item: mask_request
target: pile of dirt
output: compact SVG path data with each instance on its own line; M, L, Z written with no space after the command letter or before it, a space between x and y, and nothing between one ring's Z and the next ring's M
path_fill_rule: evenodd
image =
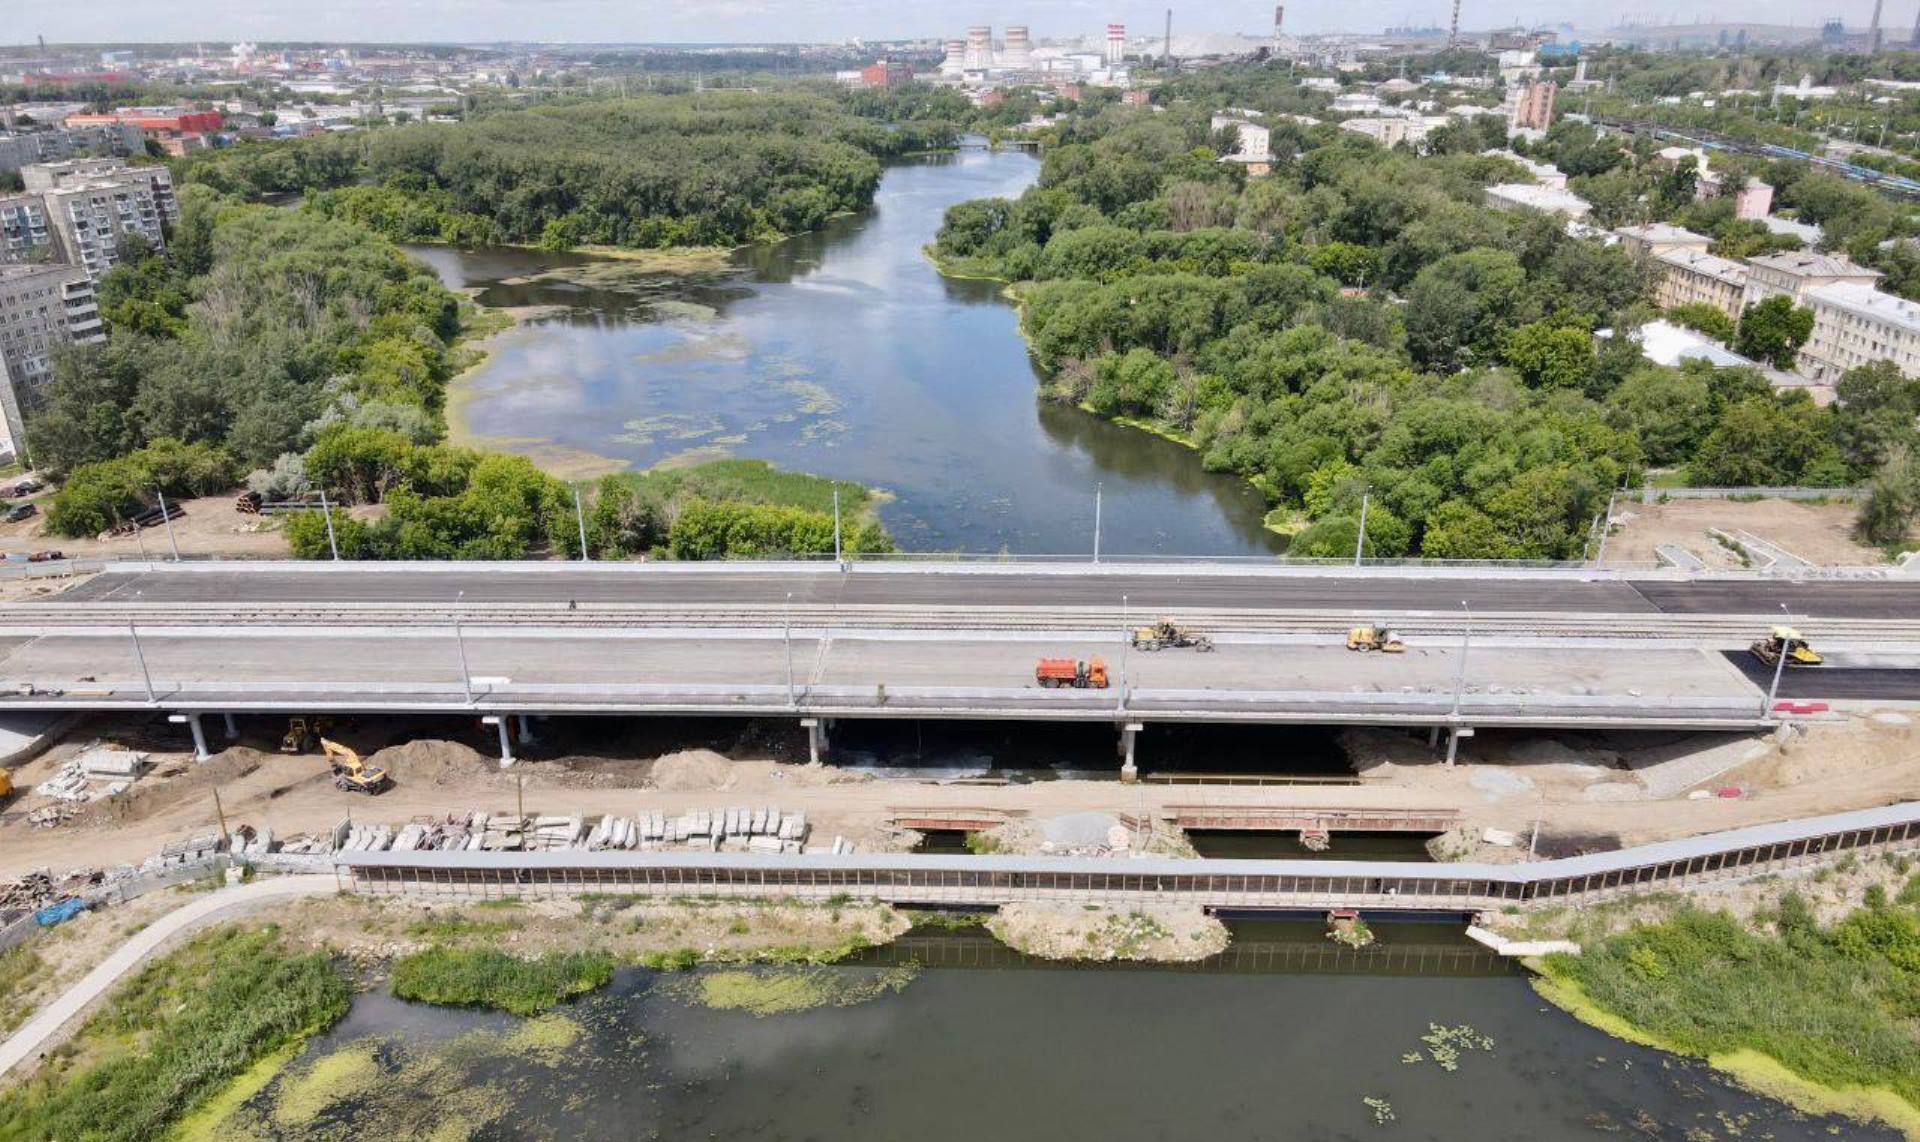
M720 790L730 788L734 777L734 763L714 750L694 749L677 752L660 758L652 764L650 776L654 788L669 791Z
M1434 752L1420 739L1404 732L1366 727L1353 727L1340 732L1338 740L1355 773L1365 778L1389 781L1396 776L1395 767L1430 767L1436 760Z
M498 761L462 743L432 739L421 739L379 750L368 759L370 764L387 769L398 783L418 785L468 784L499 774Z
M1224 951L1230 939L1225 924L1196 906L1147 906L1133 909L1017 903L1002 907L986 926L1004 943L1030 956L1059 960L1193 962Z
M274 756L248 747L232 747L204 762L194 762L189 755L155 759L157 763L153 771L117 797L89 804L75 818L76 823L117 825L146 820L195 798L211 798L214 788L227 786L255 772Z

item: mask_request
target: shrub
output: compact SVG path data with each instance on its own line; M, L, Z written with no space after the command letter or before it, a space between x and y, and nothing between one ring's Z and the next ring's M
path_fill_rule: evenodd
M522 1016L535 1014L558 1003L606 985L612 978L615 962L611 955L600 952L551 953L535 959L520 958L490 949L435 948L396 959L392 970L392 992L400 998L442 1005L494 1007Z

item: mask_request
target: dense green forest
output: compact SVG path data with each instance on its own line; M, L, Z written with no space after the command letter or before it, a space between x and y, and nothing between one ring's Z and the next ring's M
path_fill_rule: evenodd
M456 123L416 123L359 135L241 145L180 163L180 178L239 197L303 193L320 213L364 224L396 240L537 244L556 249L595 245L647 248L686 245L733 245L816 228L834 214L868 206L880 178L880 158L953 144L957 132L950 122L922 115L894 125L877 117L895 109L885 103L857 103L808 90L771 93L725 91L606 100L565 99L529 108L494 109Z
M1298 109L1299 90L1275 71L1227 68L1161 88L1157 115L1095 108L1065 125L1037 184L1016 201L980 200L951 209L933 251L950 269L1008 279L1022 304L1022 326L1047 376L1045 394L1107 415L1141 420L1200 449L1209 468L1243 474L1265 490L1283 516L1302 520L1292 551L1313 556L1351 554L1365 497L1370 554L1471 558L1580 558L1612 489L1639 482L1649 466L1673 467L1698 484L1844 484L1907 462L1920 388L1891 369L1864 369L1841 385L1846 407L1820 410L1802 393L1775 394L1754 370L1654 367L1626 339L1595 340L1596 329L1634 328L1651 315L1648 269L1620 249L1568 236L1560 220L1532 211L1500 212L1481 205L1485 185L1524 177L1473 127L1446 127L1431 137L1433 155L1384 150L1354 133L1271 119L1275 172L1254 180L1216 157L1227 141L1210 133L1204 112L1225 97L1249 108Z

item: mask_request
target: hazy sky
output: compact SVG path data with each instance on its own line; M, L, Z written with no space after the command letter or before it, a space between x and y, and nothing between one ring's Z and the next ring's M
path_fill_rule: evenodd
M1161 27L1166 5L1115 0L999 0L944 3L928 0L193 0L184 4L147 0L0 0L0 8L16 12L6 23L21 43L43 35L49 42L234 40L439 41L516 40L557 41L807 41L961 35L969 23L1027 23L1036 38L1099 32L1108 20L1124 20L1134 32ZM1863 27L1870 16L1872 0L1627 0L1569 0L1556 4L1464 0L1462 24L1470 28L1548 19L1605 27L1625 13L1643 13L1646 20L1681 22L1718 18L1810 24L1835 14ZM1300 32L1371 31L1406 22L1445 24L1448 0L1296 0L1288 5L1287 29ZM1271 27L1272 4L1245 0L1174 3L1176 35L1181 31L1259 32ZM1891 0L1883 17L1890 28L1912 27L1915 0Z

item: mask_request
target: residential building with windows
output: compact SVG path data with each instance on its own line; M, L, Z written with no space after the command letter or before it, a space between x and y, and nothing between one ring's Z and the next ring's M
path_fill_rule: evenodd
M1832 383L1851 369L1880 360L1891 360L1906 377L1920 376L1920 305L1854 281L1841 281L1811 287L1800 300L1814 311L1815 326L1800 355L1799 370L1817 380Z
M51 378L54 351L66 343L97 343L105 340L104 327L96 305L92 280L85 268L71 265L0 265L0 427L16 452L24 430L22 407L32 400L33 391Z
M1840 255L1805 252L1790 252L1749 258L1747 262L1749 270L1745 304L1754 304L1776 295L1792 296L1796 304L1804 304L1805 294L1824 285L1847 283L1871 288L1882 275L1877 271L1863 267Z
M1690 250L1706 252L1713 242L1711 238L1668 223L1650 223L1615 228L1612 232L1618 239L1623 250L1634 255L1654 257L1676 250Z
M56 260L53 247L55 238L49 224L44 201L39 195L15 194L0 196L0 263L14 263Z
M1709 304L1720 310L1736 322L1740 317L1749 285L1749 268L1737 262L1708 253L1703 249L1673 248L1652 257L1661 274L1655 292L1656 303L1665 309L1690 304Z
M115 160L72 160L64 163L30 165L20 172L30 194L36 192L43 203L47 223L55 242L55 255L59 260L85 267L96 279L119 262L122 243L128 235L138 234L157 249L165 249L165 226L179 217L168 171L158 166L129 167Z

